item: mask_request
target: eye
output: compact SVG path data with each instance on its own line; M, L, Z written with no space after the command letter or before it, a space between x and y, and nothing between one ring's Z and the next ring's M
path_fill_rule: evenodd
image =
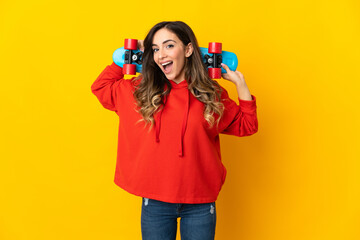
M157 48L153 48L152 50L153 52L157 52L159 50Z
M169 44L168 46L167 44L167 48L171 48L175 46L173 44Z

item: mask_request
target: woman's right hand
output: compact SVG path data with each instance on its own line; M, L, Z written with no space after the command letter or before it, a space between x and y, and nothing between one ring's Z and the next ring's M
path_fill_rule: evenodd
M144 45L143 44L144 40L138 40L138 42L137 46L140 51L144 52Z

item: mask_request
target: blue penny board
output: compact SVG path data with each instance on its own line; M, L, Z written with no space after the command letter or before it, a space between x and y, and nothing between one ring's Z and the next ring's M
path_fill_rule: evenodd
M235 71L237 69L238 61L236 54L231 52L226 51L222 51L221 56L222 54L222 63L223 63L228 66L231 71ZM200 47L201 56L204 62L205 62L205 57L204 57L206 54L211 55L213 55L208 53L208 48L206 48ZM223 68L221 68L221 73L226 73L226 70Z
M231 71L235 71L237 69L238 61L236 54L231 52L226 51L222 51L222 62L228 66ZM123 67L124 61L125 51L127 51L122 47L118 49L113 53L113 59L114 63L121 67ZM213 55L208 53L208 48L206 48L200 47L200 50L201 56L205 63L205 57L204 57L206 54L211 55ZM142 65L140 64L134 63L136 66L136 72L141 73L142 69ZM133 53L137 53L141 51L139 50L133 50ZM225 69L221 67L222 71L222 73L226 73Z

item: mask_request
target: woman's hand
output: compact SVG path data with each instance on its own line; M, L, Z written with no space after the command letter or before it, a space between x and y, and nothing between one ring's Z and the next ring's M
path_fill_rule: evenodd
M244 77L242 73L236 70L237 71L231 71L227 65L223 63L222 62L222 66L226 71L226 73L223 73L222 76L223 78L232 82L236 85L243 83L245 83L245 81Z
M236 85L239 99L244 100L253 100L249 90L246 84L244 77L242 73L238 71L231 71L228 66L222 63L222 67L226 70L226 73L222 74L222 76L223 78L232 82Z
M144 45L143 44L144 40L138 40L138 42L137 46L140 51L144 52Z

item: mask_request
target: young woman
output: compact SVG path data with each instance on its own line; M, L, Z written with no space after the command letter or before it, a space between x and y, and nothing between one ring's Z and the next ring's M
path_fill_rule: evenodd
M258 128L255 97L251 95L242 74L237 71L230 71L226 65L222 65L227 72L221 76L236 85L239 101L239 105L229 98L226 90L209 77L203 62L195 35L189 26L181 21L157 23L148 33L143 43L144 52L142 74L130 80L123 80L122 68L113 63L106 67L90 88L104 107L117 113L120 118L115 183L130 193L142 197L141 228L143 239L148 240L176 239L177 219L180 218L180 233L182 239L202 240L215 239L216 211L215 203L226 176L226 170L221 161L219 133L240 136L248 136L254 134Z

